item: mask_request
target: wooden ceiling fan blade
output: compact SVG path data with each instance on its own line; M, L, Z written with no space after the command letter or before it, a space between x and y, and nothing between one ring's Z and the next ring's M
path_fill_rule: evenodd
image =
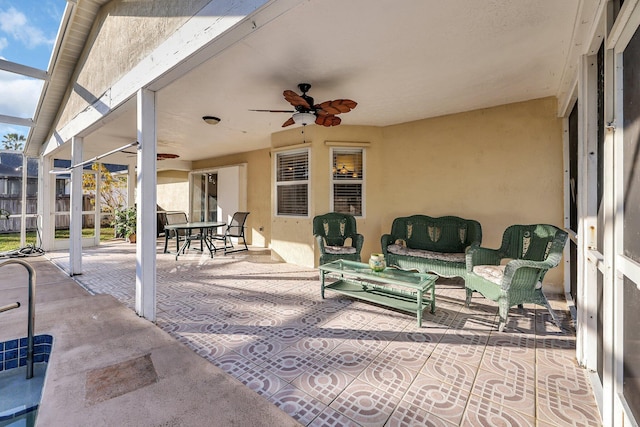
M341 119L340 118L330 114L326 115L318 115L315 122L316 124L328 127L339 125L341 123Z
M338 99L324 102L315 106L315 108L325 111L328 114L339 114L349 112L357 106L357 102L347 99Z
M287 120L287 121L283 123L282 127L286 127L294 124L295 123L292 117Z
M290 90L285 90L283 93L284 97L289 103L295 107L302 107L306 109L310 109L311 107L307 101L301 96Z
M293 110L277 110L259 109L251 109L248 111L261 112L266 112L285 113L294 113L297 111Z

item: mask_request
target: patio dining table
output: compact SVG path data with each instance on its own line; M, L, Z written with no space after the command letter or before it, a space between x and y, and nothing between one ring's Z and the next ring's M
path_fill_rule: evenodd
M186 223L165 225L165 234L171 231L174 231L178 237L180 232L184 232L184 241L178 249L176 253L176 261L181 253L183 253L193 240L200 240L201 244L201 249L203 251L202 242L204 242L212 258L216 250L216 248L211 238L211 232L220 227L226 226L226 222L206 221L201 222L190 222ZM199 234L193 235L193 230L200 230Z

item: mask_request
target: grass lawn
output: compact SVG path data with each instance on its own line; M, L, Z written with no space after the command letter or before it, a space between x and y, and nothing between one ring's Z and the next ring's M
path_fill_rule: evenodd
M12 251L20 248L20 233L9 233L5 234L0 234L0 252ZM114 235L113 228L107 227L103 227L101 230L100 241L105 241L112 240ZM37 237L35 231L26 232L26 244L37 245ZM55 237L57 239L65 239L69 238L69 230L56 230ZM83 237L90 237L94 236L94 228L84 229L82 231Z

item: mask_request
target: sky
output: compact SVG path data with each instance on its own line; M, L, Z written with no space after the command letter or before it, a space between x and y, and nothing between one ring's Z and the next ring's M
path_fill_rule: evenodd
M62 15L66 6L66 0L0 0L0 58L17 63L43 70L47 70L58 31ZM42 81L3 71L0 71L0 114L25 118L33 118L35 110L43 85ZM0 139L8 133L16 133L27 136L29 128L5 124L0 122Z

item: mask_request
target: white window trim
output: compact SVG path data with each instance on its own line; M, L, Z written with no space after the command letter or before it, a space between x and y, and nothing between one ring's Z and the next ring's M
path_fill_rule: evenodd
M312 165L311 152L310 148L306 148L302 149L280 150L274 152L272 165L273 187L272 199L273 213L274 217L281 218L311 218L311 200L312 196L311 192L312 188L312 182L311 178L312 174ZM299 185L302 184L307 184L307 215L284 215L278 213L278 200L277 202L278 187L281 186ZM308 169L307 180L290 181L280 184L278 182L278 156L285 155L299 154L300 153L307 153Z
M361 215L353 215L357 218L366 218L366 179L367 175L366 160L366 151L365 147L343 146L330 146L329 165L329 195L330 199L329 201L330 211L334 212L334 184L361 184L362 188L362 198ZM335 150L341 153L345 153L354 152L352 153L361 152L362 154L362 174L363 178L358 180L334 180L333 165L334 154Z

